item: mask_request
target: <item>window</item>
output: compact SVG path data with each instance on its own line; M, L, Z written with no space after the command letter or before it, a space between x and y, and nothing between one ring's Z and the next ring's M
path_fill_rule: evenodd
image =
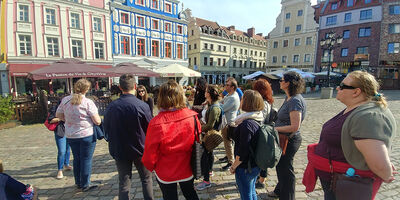
M188 50L191 50L191 45L189 43L188 48Z
M338 5L337 3L332 3L331 6L331 10L336 10Z
M296 31L301 31L302 25L300 24L298 25L296 25Z
M73 54L72 56L76 58L81 58L83 57L82 42L81 40L72 40L72 54Z
M392 34L400 33L400 24L389 24L389 33Z
M218 51L222 51L222 46L220 45L218 45Z
M197 57L194 57L194 65L197 65Z
M152 3L151 6L153 9L158 9L159 5L158 7L158 0L151 0Z
M209 60L210 66L213 66L213 58L211 56Z
M172 56L172 46L170 42L166 42L165 45L165 57L171 58Z
M277 63L277 56L273 56L272 59L272 63Z
M347 7L352 7L353 5L353 0L348 0L347 3Z
M68 0L72 2L78 3L78 0Z
M28 5L19 5L19 21L25 22L29 22L29 9Z
M233 67L236 67L236 60L233 60Z
M363 20L372 19L372 9L367 9L369 10L364 10L360 11L360 20Z
M213 47L215 46L212 44L210 44L210 49L213 50L215 49Z
M287 56L282 56L281 59L282 59L282 63L286 63L287 59Z
M217 66L221 66L221 58L218 58L217 61Z
M181 44L177 44L177 57L180 59L184 58L183 57L183 45Z
M172 5L169 3L165 3L165 12L172 13Z
M283 43L283 47L288 47L288 40L284 40Z
M47 37L48 56L59 56L59 49L58 38Z
M303 14L303 10L298 10L298 12L297 16L302 16Z
M327 17L326 20L326 26L333 25L335 25L337 22L337 16L330 16L332 17Z
M388 53L390 54L399 53L400 51L400 43L388 43Z
M312 37L307 37L306 40L306 45L312 45Z
M244 68L247 68L247 61L244 61Z
M390 6L389 7L389 14L392 15L399 15L400 13L400 5L392 5Z
M181 25L177 25L177 34L183 34L183 26Z
M101 18L95 17L93 19L93 30L98 32L102 32L101 22Z
M120 18L121 24L127 24L128 26L129 22L129 15L130 14L121 12L120 14Z
M246 48L245 50L245 55L247 55L247 51L248 52Z
M129 55L130 53L130 38L127 36L121 36L121 54Z
M294 42L294 46L300 46L300 38L296 38Z
M240 54L243 54L243 49L240 49Z
M342 48L341 51L341 57L347 57L348 55L348 48Z
M145 39L137 39L137 55L141 56L145 56Z
M31 36L27 35L19 35L20 52L21 55L32 55L32 49Z
M76 13L71 13L71 27L74 28L79 29L80 27L80 15Z
M273 44L273 48L278 48L278 42L276 40Z
M254 55L257 56L257 51L256 52L255 50Z
M226 66L226 59L224 57L223 62L223 66Z
M204 57L204 66L207 66L208 62L208 61L207 57Z
M157 41L153 40L152 43L152 56L157 57L159 57L159 41Z
M368 54L368 47L358 47L357 50L357 54Z
M293 58L293 63L298 63L299 61L299 55L294 55Z
M140 16L137 16L136 19L136 23L137 27L142 27L143 29L145 25L144 21L144 17Z
M365 4L371 3L371 0L365 0Z
M208 49L208 44L206 43L204 43L204 49Z
M197 49L197 44L195 42L194 47L194 49Z
M290 19L291 14L290 13L286 13L286 19Z
M371 28L369 27L367 28L360 28L359 31L359 37L369 37L371 34Z
M172 32L171 23L169 23L165 22L165 32Z
M290 29L290 27L285 27L285 33L289 33Z
M94 48L95 58L98 59L104 59L104 44L99 42L95 42L94 44Z
M344 22L351 22L352 13L345 13Z
M223 46L223 51L226 52L226 46Z
M152 21L152 29L154 30L158 30L159 28L159 21L154 19Z
M242 68L243 62L241 59L239 62L239 67Z
M235 48L233 48L233 53L236 53L237 51L237 49Z
M350 30L344 30L343 33L343 39L347 39L350 38Z
M144 6L144 0L136 0L136 2L135 0L136 4Z
M305 54L304 58L304 62L311 62L311 55L309 54Z
M54 25L56 24L55 15L55 9L52 9L46 8L46 23L49 24Z

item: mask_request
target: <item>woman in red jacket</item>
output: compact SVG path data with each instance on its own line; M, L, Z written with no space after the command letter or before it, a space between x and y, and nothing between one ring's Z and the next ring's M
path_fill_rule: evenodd
M160 111L158 115L151 120L147 130L144 153L142 160L145 167L150 171L154 171L158 182L163 194L163 200L174 200L178 199L177 184L178 182L182 192L186 199L197 200L198 197L193 185L193 176L190 162L191 158L192 146L194 142L195 122L200 129L201 125L196 117L197 113L187 108L186 107L186 101L182 87L172 80L162 85L158 96L157 105Z

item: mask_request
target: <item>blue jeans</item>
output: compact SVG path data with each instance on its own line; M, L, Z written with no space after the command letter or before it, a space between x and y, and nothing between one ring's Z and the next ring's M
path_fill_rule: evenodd
M255 184L257 177L260 172L260 168L256 167L255 167L251 169L251 173L249 173L248 169L238 167L237 169L236 167L235 173L236 183L237 183L240 194L242 200L257 200L257 196L255 188Z
M62 170L64 165L67 166L69 165L70 155L70 147L66 140L66 137L61 137L56 134L55 135L55 139L58 151L57 159L58 169L58 170Z
M84 188L89 186L90 184L90 180L92 164L92 159L96 144L95 140L93 143L93 137L92 135L87 137L74 139L67 138L67 141L70 146L71 147L74 159L73 162L73 171L75 180L75 184L79 187Z

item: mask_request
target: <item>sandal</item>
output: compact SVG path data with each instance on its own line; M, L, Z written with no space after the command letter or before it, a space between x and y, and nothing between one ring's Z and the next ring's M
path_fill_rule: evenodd
M267 192L267 195L270 197L275 198L279 198L279 195L277 194L273 191L269 192Z
M66 171L71 171L73 169L72 166L68 165L65 165L64 168Z
M58 179L62 179L64 177L62 171L58 171L56 179L57 178Z

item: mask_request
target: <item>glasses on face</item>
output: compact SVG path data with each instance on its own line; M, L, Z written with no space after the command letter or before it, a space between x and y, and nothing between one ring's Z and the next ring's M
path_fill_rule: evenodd
M356 89L356 87L351 86L347 85L342 82L341 82L339 86L340 90L347 89Z
M142 90L138 90L139 94L140 93L144 92L143 93L146 91Z
M283 79L280 79L279 82L287 82Z

